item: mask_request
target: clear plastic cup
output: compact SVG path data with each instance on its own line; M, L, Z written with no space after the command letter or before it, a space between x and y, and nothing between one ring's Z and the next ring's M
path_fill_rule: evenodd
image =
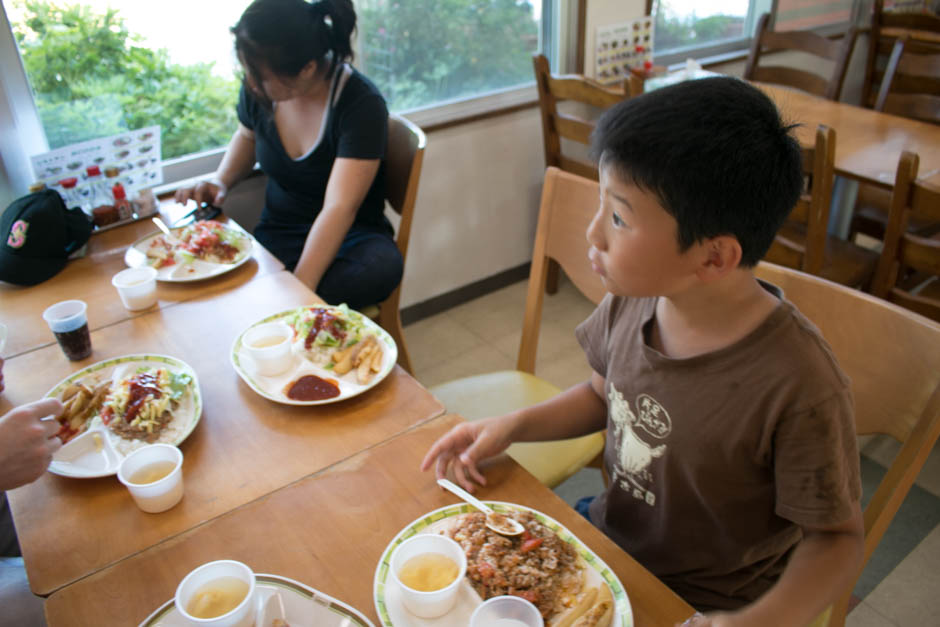
M80 300L66 300L55 304L47 308L42 315L50 327L67 358L73 361L81 360L89 356L92 351L90 336L86 318L87 308L86 303Z
M182 453L177 447L166 444L152 444L141 448L128 455L120 464L117 475L120 482L126 486L140 509L149 513L157 513L165 511L176 505L183 496ZM166 475L162 474L171 464L172 468Z
M463 580L467 569L467 562L465 552L457 542L446 536L428 533L415 535L399 544L392 555L390 562L391 576L400 589L402 602L408 611L421 618L437 618L449 612L456 602L460 584ZM405 563L412 558L425 554L438 553L452 560L458 567L458 574L451 583L440 589L432 591L414 590L400 581L399 574Z
M251 569L243 563L232 560L219 560L204 564L190 572L180 583L175 593L174 602L178 613L187 624L205 627L247 627L254 624L260 608L257 607L255 577ZM235 605L225 612L216 616L197 617L189 613L191 609L195 612L199 609L205 610L214 605L218 607L229 607ZM245 595L238 602L238 593ZM211 603L208 598L214 598L216 603Z
M291 350L291 340L294 332L285 324L281 322L270 322L255 326L246 331L242 337L242 345L245 352L255 365L258 374L265 376L275 376L288 370L293 362Z
M112 279L112 284L118 291L120 297L126 309L133 311L146 309L152 307L157 301L157 295L156 282L157 272L155 268L148 266L129 268L115 274Z
M544 627L544 621L536 606L522 597L508 595L490 598L476 608L471 617L469 627Z
M0 355L2 355L2 351L4 350L8 334L8 329L6 325L0 322Z

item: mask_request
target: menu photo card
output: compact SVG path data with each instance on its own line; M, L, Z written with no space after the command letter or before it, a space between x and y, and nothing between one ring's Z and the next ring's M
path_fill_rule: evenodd
M617 84L630 76L631 68L639 70L648 70L652 67L654 20L653 16L645 16L635 20L597 27L595 41L595 56L594 79L605 85Z

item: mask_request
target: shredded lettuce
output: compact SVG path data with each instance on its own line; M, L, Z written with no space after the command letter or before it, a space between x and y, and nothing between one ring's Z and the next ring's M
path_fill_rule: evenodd
M179 400L184 395L188 388L192 383L192 377L185 373L174 373L170 372L170 386L171 392L170 396L172 400Z

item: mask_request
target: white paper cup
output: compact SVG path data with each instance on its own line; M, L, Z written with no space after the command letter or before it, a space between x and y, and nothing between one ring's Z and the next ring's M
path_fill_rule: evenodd
M129 268L115 274L112 279L112 284L118 291L120 297L126 309L134 311L146 309L153 306L157 301L156 279L157 273L155 268L148 266Z
M423 618L434 618L442 616L452 609L457 599L458 589L465 576L467 565L465 552L457 542L450 538L442 535L429 533L416 535L404 541L395 549L390 561L391 576L400 589L402 602L407 610L416 616ZM441 589L433 591L420 591L411 589L402 583L398 575L402 567L409 559L425 553L438 553L453 560L459 567L457 576L452 583Z
M251 569L241 562L230 560L220 560L203 564L189 573L180 583L175 593L174 602L179 615L189 624L204 627L248 627L254 623L257 612L255 578ZM239 579L248 585L248 590L241 602L227 613L211 618L197 618L189 614L188 609L193 598L208 585L227 578Z
M469 627L544 627L544 622L542 616L535 605L521 597L508 595L490 598L476 608L471 617Z
M120 482L126 486L140 509L149 513L157 513L165 511L173 507L181 500L183 493L183 483L182 470L183 454L177 447L166 444L153 444L141 448L133 452L120 463L117 475ZM159 462L171 462L175 464L173 470L166 476L152 483L135 483L131 480L137 472Z
M294 333L287 325L281 322L271 322L255 326L246 331L242 337L242 345L245 352L254 363L258 374L265 376L275 376L284 372L289 369L293 361L291 350L291 339Z

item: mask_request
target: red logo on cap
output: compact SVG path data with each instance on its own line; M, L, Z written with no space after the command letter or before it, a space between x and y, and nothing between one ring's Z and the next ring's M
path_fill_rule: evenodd
M12 248L20 248L26 243L26 233L29 226L28 222L22 220L18 220L13 224L9 237L8 235L7 244Z

